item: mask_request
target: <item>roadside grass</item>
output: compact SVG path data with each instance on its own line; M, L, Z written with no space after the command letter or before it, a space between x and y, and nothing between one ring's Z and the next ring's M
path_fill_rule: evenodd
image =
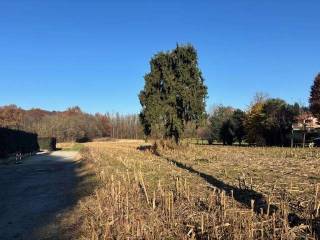
M81 151L82 157L95 175L97 180L94 194L81 200L75 209L74 216L80 239L289 239L316 239L319 235L319 218L320 198L318 180L320 176L319 162L320 152L316 149L306 149L235 147L186 145L177 149L158 149L157 155L147 151L139 151L138 146L146 144L142 141L125 141L118 141L86 143Z
M59 143L57 144L57 148L62 150L63 151L79 151L83 149L84 145L85 144L80 143L70 142L67 142L63 143Z

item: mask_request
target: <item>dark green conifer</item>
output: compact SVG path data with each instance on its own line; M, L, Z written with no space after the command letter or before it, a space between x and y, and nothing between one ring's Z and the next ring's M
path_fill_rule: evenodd
M178 45L173 51L167 52L160 52L153 57L150 62L150 73L145 75L145 84L144 89L140 92L139 97L142 108L140 116L141 122L144 127L144 131L147 136L152 134L159 137L172 138L178 143L186 123L191 121L198 124L205 115L205 101L207 94L207 88L204 83L204 80L198 65L197 53L194 47L190 45L182 46Z
M314 83L312 87L311 88L310 96L309 100L310 106L310 110L313 114L313 115L319 119L320 119L320 72L316 77L314 81Z

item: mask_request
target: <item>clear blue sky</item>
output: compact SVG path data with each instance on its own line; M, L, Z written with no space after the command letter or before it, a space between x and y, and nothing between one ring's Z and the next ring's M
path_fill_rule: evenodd
M137 113L140 108L137 96L144 83L143 75L149 71L149 60L157 51L173 49L177 43L191 43L198 49L200 66L209 89L208 107L214 103L220 103L245 108L257 91L267 92L273 97L279 97L291 102L297 101L307 103L310 86L315 76L320 70L320 0L303 1L299 0L231 0L221 1L207 0L195 1L183 0L179 1L169 0L119 0L115 1L103 0L45 0L0 0L0 105L14 103L24 108L39 107L51 110L62 110L69 106L78 105L84 110L90 112L118 111L125 113Z

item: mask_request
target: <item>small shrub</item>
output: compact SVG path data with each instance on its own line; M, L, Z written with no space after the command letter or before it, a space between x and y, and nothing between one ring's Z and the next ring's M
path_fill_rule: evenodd
M56 138L50 137L44 137L42 138L38 138L38 142L41 150L45 150L52 151L56 150Z
M144 152L148 151L152 151L153 147L153 145L141 145L137 147L137 150Z
M85 136L84 137L78 138L76 140L77 143L82 143L91 142L91 139L89 137Z

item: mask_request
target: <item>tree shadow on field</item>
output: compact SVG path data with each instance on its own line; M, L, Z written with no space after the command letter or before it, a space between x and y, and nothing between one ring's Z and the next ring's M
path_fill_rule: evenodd
M199 171L194 169L193 167L164 156L158 155L170 163L173 164L179 168L186 170L191 173L195 174L199 176L212 186L217 188L226 192L226 195L231 196L233 191L233 197L235 200L249 208L251 208L251 200L254 200L254 210L257 214L261 214L261 208L265 214L268 208L268 203L264 196L260 193L248 188L244 188L244 189L236 187L226 183L208 174ZM270 204L269 207L269 215L278 210L277 206Z
M62 226L60 220L64 220L64 214L72 209L82 197L89 195L94 190L94 183L89 179L94 179L93 175L85 169L85 164L81 161L73 160L60 154L56 155L45 154L41 154L23 160L21 164L17 165L0 166L0 235L2 240L17 239L71 239L65 236L72 234L72 226Z
M177 167L197 175L206 181L210 185L226 192L226 195L231 197L233 191L233 198L240 203L244 205L248 208L251 208L251 200L254 200L254 209L253 209L256 214L261 214L262 209L264 214L266 214L269 207L269 215L275 213L279 208L275 205L271 204L269 205L266 198L263 195L263 194L248 188L243 189L233 186L222 181L208 174L196 170L191 166L189 166L174 159L172 159L155 152L155 155L164 159L171 164L173 164ZM293 213L289 213L288 217L288 221L291 227L298 226L302 224L308 224L312 226L316 239L320 239L320 219L311 220L305 219L300 218L297 214Z

